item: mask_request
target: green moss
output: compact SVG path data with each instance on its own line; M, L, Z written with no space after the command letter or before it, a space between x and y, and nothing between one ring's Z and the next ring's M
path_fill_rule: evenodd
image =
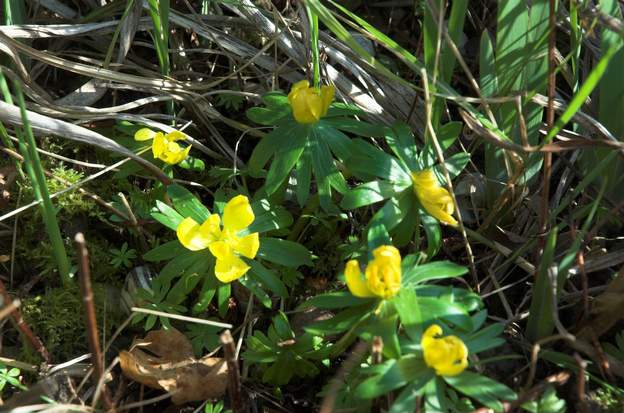
M55 361L65 361L89 351L86 336L86 328L84 318L84 310L79 289L75 286L69 289L63 288L50 288L43 294L25 299L21 308L25 320L36 334L40 337L50 354L54 355ZM98 330L101 337L104 332L108 337L119 320L112 311L118 307L117 303L113 303L107 295L105 286L96 282L93 286L96 308L96 315L98 322ZM24 349L23 358L28 359L33 355L28 349ZM103 321L106 317L106 331L103 331Z

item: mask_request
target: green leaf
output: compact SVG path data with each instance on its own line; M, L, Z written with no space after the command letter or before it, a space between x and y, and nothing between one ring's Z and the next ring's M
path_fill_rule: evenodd
M211 274L204 277L204 281L202 287L195 304L192 309L193 314L199 314L206 310L213 299L216 293L217 289L219 285L218 280Z
M210 254L203 252L197 252L186 250L184 252L176 256L163 267L159 274L155 279L162 287L165 291L169 291L172 280L183 275L188 269L201 262L205 262Z
M274 272L268 269L258 262L254 260L245 260L251 268L250 271L261 283L280 297L285 298L289 295L284 284Z
M272 308L272 303L271 299L267 293L262 289L257 281L252 277L243 277L238 280L243 285L256 296L262 305L267 308Z
M436 255L439 250L441 246L441 229L438 220L431 216L427 213L419 209L418 214L426 235L427 241L427 259L432 259Z
M464 394L475 399L481 403L497 412L503 412L503 406L500 400L511 401L516 399L516 394L509 388L503 384L481 375L469 371L465 371L458 375L450 377L443 377L446 382L455 389Z
M366 142L360 139L354 139L352 143L353 154L347 163L347 167L356 175L366 179L369 177L378 177L391 182L411 185L411 177L405 169L395 158Z
M411 388L417 390L426 384L433 376L431 369L424 364L423 360L412 355L408 355L396 360L390 360L384 363L383 370L379 374L365 380L356 389L356 397L367 399L375 398L384 395L411 382Z
M269 126L275 125L279 123L279 121L289 115L289 111L285 110L275 110L270 108L256 107L252 107L247 110L246 114L249 119L254 122L262 125Z
M452 180L459 175L463 170L469 162L471 157L469 153L465 152L460 152L453 155L445 160L445 164L450 176ZM442 174L442 168L437 167L438 171Z
M283 147L290 141L292 137L301 135L302 131L301 132L302 127L297 122L291 122L279 126L261 139L254 149L249 160L248 165L249 171L252 176L257 177L261 175L260 172L268 161L275 153L278 149Z
M505 343L505 340L498 336L504 331L504 324L500 323L496 323L478 331L467 338L463 341L469 349L469 353L474 354L497 347Z
M309 129L294 129L301 133L289 136L288 141L282 143L282 146L277 148L274 159L269 169L265 183L265 188L268 195L272 194L280 187L299 159L306 145L308 137L307 133Z
M201 224L210 216L210 211L189 191L185 188L176 184L168 186L167 193L171 200L174 207L182 216L193 218L197 223Z
M557 227L554 227L549 233L537 272L536 279L533 287L529 315L526 330L527 337L533 342L543 337L549 336L554 328L554 322L552 316L553 292L549 278L549 272L553 263L555 251L557 244Z
M403 277L403 285L417 284L422 282L440 279L451 278L457 277L465 274L469 271L466 267L455 264L449 261L436 261L409 268L404 270Z
M397 225L402 222L409 211L413 202L414 197L410 190L406 190L397 197L394 197L388 200L381 209L377 211L371 220L370 225L372 225L377 222L382 222L388 231L392 231Z
M311 159L308 151L304 150L304 152L297 162L296 171L296 189L295 189L297 201L301 207L305 206L309 197L310 193L312 166Z
M177 212L166 204L158 200L156 202L156 207L152 209L151 216L159 222L165 226L175 231L180 223L184 218Z
M336 129L342 130L342 131L365 137L383 137L386 132L386 127L382 125L365 122L350 118L324 118L324 124Z
M267 199L261 199L263 200L254 201L251 205L255 218L252 224L245 230L239 232L239 235L242 236L257 232L261 234L270 231L286 228L292 224L293 219L290 213L280 206L272 206Z
M422 327L423 325L418 298L413 289L406 288L402 288L397 296L395 296L392 300L399 315L401 323L407 334L412 341L418 342L422 336Z
M375 180L358 186L346 192L341 202L341 207L344 209L355 209L385 200L396 195L406 188L405 184L401 185L396 185L391 182L380 180Z
M411 412L416 411L417 405L419 398L423 393L423 386L420 386L420 381L415 382L417 383L407 385L405 389L397 396L388 413L398 413Z
M425 324L438 319L443 319L458 326L460 328L466 331L472 331L472 320L464 307L457 303L439 298L425 297L419 297L420 310L422 318L422 323Z
M169 260L187 251L189 251L177 240L173 240L175 241L170 241L154 248L143 255L143 259L147 261L154 262Z
M229 300L231 293L231 283L224 284L220 283L217 290L218 313L221 318L224 318L229 308ZM238 280L242 283L242 281L245 277Z
M384 245L392 245L388 232L382 222L378 221L372 221L367 232L367 242L369 255L369 260L373 260L373 251L377 248Z
M318 295L307 300L300 305L298 309L301 310L310 308L329 309L346 308L344 307L361 306L367 303L371 304L377 300L370 298L362 298L354 296L349 291L338 291L340 292L335 292Z
M418 157L418 149L415 143L414 137L409 126L403 122L397 122L392 127L386 129L385 139L388 145L395 154L405 165L409 171L421 170L417 162Z
M323 336L337 334L349 329L356 325L359 321L365 317L367 317L370 310L370 304L351 307L337 314L330 319L316 322L308 326L304 326L304 330L310 334Z
M315 125L316 135L325 141L337 158L344 162L351 156L351 139L343 133L331 126L327 125L325 121L322 120Z
M178 164L179 167L196 172L203 172L205 169L205 164L203 160L190 156L188 156L188 157L179 163Z
M303 265L311 266L312 264L310 252L305 247L298 243L277 238L261 238L260 242L260 246L257 257L279 264L289 267L297 267Z

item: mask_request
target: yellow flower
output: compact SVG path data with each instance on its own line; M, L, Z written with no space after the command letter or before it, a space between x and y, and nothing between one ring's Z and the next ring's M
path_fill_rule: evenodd
M424 333L421 341L421 345L424 353L424 358L426 365L435 369L437 375L448 376L454 376L459 374L464 371L468 364L467 358L468 354L468 350L462 340L455 336L450 336L442 337L442 328L434 324L429 327Z
M333 100L335 91L333 86L322 86L319 90L309 86L308 80L303 80L293 85L292 89L288 95L288 99L292 108L294 117L297 122L304 124L310 124L319 121L327 112Z
M179 240L183 246L192 251L198 251L208 248L212 255L216 257L215 274L222 283L229 283L241 277L249 270L249 266L239 257L242 256L253 260L259 250L259 233L254 233L241 237L237 234L246 228L254 221L255 217L247 196L239 195L230 200L224 207L222 229L221 225L221 217L217 214L211 214L205 222L200 225L193 218L187 217L178 225L176 232Z
M414 191L424 209L432 216L442 222L452 226L457 226L458 223L452 215L454 211L454 206L452 198L450 194L445 188L441 187L432 169L413 172L411 173Z
M400 288L401 282L401 257L398 249L392 246L380 246L373 251L373 255L374 259L368 263L365 272L365 279L362 279L360 268L357 260L351 260L346 264L345 271L346 282L349 289L354 296L363 297L372 297L376 296L386 299L391 297L397 294Z
M185 140L186 136L182 132L174 131L165 135L161 132L155 132L147 128L143 128L135 133L134 139L137 141L142 141L153 140L152 145L152 152L154 157L163 161L168 164L173 165L183 161L189 154L191 147L190 145L183 149L176 141Z

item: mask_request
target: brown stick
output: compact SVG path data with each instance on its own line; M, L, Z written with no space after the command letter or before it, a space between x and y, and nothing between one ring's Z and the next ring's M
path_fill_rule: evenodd
M92 355L92 360L95 374L93 378L96 385L104 373L104 364L103 357L99 343L99 338L93 294L89 264L89 257L84 236L80 231L75 236L75 240L77 256L79 260L80 286L81 293L86 315L85 319L86 323L89 348ZM114 405L105 384L102 389L102 399L106 410L114 410Z
M47 350L39 338L33 332L23 319L22 314L17 305L10 314L17 328L22 334L26 340L33 348L33 349L39 353L46 363L50 363L51 359ZM0 279L0 295L2 298L4 305L9 305L14 302L9 295L3 282Z
M589 408L585 399L585 371L587 364L587 362L583 360L579 354L575 352L574 354L574 358L577 364L578 369L577 376L577 395L578 399L577 406L579 413L587 413Z
M556 60L555 56L556 40L556 0L550 0L549 5L549 34L548 57L548 94L547 119L547 127L549 130L553 128L555 114L554 103L556 87ZM549 212L548 214L549 204L550 181L552 170L552 153L548 152L544 154L543 177L542 200L539 219L539 234L540 240L536 262L541 256L543 248L545 244Z
M239 371L238 361L236 357L236 351L233 338L229 329L220 335L220 340L223 347L226 361L228 368L228 391L230 398L231 406L233 413L245 413L245 404L242 396L240 372Z

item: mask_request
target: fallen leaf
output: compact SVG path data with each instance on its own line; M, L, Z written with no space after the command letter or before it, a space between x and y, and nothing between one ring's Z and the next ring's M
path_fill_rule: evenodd
M123 351L119 354L121 368L126 376L151 388L166 390L172 394L172 400L176 405L191 401L200 401L212 398L218 398L224 394L227 386L227 365L224 359L216 357L205 357L198 359L193 358L192 345L186 336L175 329L166 330L150 331L144 339L136 339L129 351Z

